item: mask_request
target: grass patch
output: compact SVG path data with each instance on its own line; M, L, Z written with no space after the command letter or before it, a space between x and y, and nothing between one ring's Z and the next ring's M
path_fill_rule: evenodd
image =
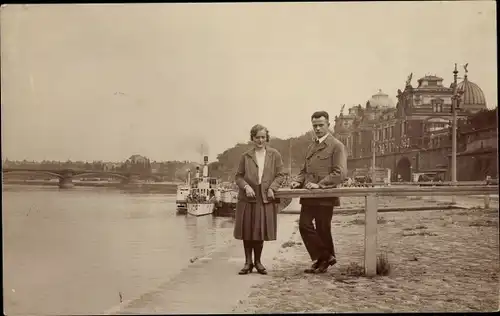
M349 222L349 224L354 225L365 225L365 220L360 218L356 219L355 219ZM377 219L377 224L386 224L387 222L386 218L380 217Z
M347 266L346 271L346 275L350 276L354 276L356 277L363 276L365 273L364 268L365 267L355 262L352 262Z
M354 225L364 225L365 223L366 222L362 219L355 219L351 221L350 220L349 224Z
M425 229L429 228L425 225L423 225L419 224L414 227L409 227L403 228L403 231L411 231L421 229Z
M437 236L437 234L435 233L423 230L421 231L417 231L411 230L413 231L407 231L403 232L403 237L414 236Z
M493 221L489 220L476 220L469 223L470 228L471 227L496 227L498 226L498 222Z
M380 276L386 276L390 274L391 270L391 265L388 258L387 253L382 254L377 256L376 270L376 274ZM345 273L341 273L347 276L354 277L359 277L365 275L365 271L364 266L356 262L351 262L346 268Z
M386 253L383 253L377 257L377 261L376 270L377 275L379 275L386 276L390 274L391 270L391 266Z

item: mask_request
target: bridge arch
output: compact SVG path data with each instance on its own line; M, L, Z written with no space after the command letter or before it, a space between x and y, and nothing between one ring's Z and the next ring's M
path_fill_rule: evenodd
M16 170L4 171L6 170L3 171L4 176L11 175L45 175L50 176L54 178L61 179L64 177L60 174L55 173L46 171L32 171Z
M397 161L396 171L397 177L401 176L402 181L406 182L410 182L411 180L411 162L409 158L405 156L401 158L400 158L398 162Z
M149 180L151 179L156 181L161 180L161 177L154 175L150 174L152 175L137 175L138 179L143 180Z
M101 172L97 171L95 172L87 172L73 175L73 178L80 178L93 176L104 177L110 177L117 178L123 180L129 179L128 178L128 177L124 175L114 173L110 172Z

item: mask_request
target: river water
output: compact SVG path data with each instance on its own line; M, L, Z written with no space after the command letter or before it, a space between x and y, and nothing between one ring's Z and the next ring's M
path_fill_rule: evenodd
M3 188L3 256L4 313L9 315L56 314L101 314L119 304L121 294L123 301L132 300L168 281L189 264L192 259L208 256L213 252L227 246L232 239L233 219L208 216L198 217L176 214L175 195L153 194L126 194L116 190L78 187L70 190L60 190L54 187L41 187L8 185Z

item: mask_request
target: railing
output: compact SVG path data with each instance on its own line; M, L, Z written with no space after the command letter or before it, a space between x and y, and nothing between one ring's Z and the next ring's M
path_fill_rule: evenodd
M442 182L440 186L432 187L421 187L414 184L410 187L390 186L385 186L365 188L354 187L325 189L293 189L285 188L279 189L276 193L276 197L281 198L297 198L301 197L308 198L343 197L354 197L365 196L365 251L364 255L365 267L365 276L376 276L377 250L377 223L378 201L378 196L445 196L468 195L485 195L485 208L489 208L489 202L490 194L498 193L498 185L464 185L457 183L454 185Z
M391 182L390 184L391 186L406 185L410 185L441 186L467 186L488 185L498 185L498 180L494 180L472 181L464 181L456 182L454 185L453 182L446 181L446 182L433 181L411 182Z

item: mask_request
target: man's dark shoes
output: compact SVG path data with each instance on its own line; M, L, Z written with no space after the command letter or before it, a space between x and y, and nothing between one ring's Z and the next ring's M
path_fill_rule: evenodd
M311 267L304 270L305 273L315 273L315 271L318 267L320 263L320 261L318 260L314 262Z
M334 256L330 256L328 260L323 260L318 266L318 268L313 272L318 274L327 272L328 268L336 263L336 259Z
M334 257L336 256L330 256L328 260L327 261L330 267L331 266L332 266L336 264L337 262L336 258Z

